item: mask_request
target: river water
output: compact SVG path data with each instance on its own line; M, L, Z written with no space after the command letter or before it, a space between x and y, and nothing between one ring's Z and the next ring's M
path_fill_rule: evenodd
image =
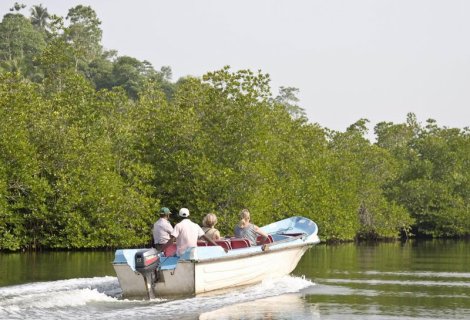
M320 245L309 250L291 275L248 287L232 289L202 296L171 300L156 299L151 301L129 300L120 298L120 288L111 264L114 252L53 252L30 254L0 254L0 319L223 319L231 320L240 319L470 319L470 241L433 240L383 243Z

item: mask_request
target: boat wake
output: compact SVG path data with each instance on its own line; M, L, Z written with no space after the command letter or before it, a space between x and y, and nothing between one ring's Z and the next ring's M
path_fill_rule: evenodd
M59 313L63 311L65 313L75 308L86 306L91 303L102 302L109 302L118 301L114 296L119 288L117 279L114 277L101 277L99 278L84 278L47 282L43 282L20 285L16 286L0 287L0 319L6 319L19 318L17 319L41 318L50 311Z
M293 293L299 293L302 289L315 285L310 280L300 277L286 276L275 280L267 280L260 284L243 288L236 288L217 293L183 299L172 300L156 299L150 301L146 300L129 300L120 298L120 288L117 278L113 277L82 278L58 281L34 283L7 287L0 287L0 319L80 319L84 318L119 319L137 316L141 318L163 319L177 316L182 319L197 319L200 314L235 304Z

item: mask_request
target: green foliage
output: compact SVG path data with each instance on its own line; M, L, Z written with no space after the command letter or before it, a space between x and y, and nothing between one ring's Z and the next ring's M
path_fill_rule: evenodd
M22 15L17 13L12 15L11 13L4 16L0 24L0 71L7 72L20 72L35 80L38 72L34 63L34 57L42 51L45 46L44 34L34 28L30 21Z
M389 136L391 132L415 132L411 135L407 133L408 137L402 147L395 147L394 153L401 163L401 169L395 181L385 188L390 198L405 206L410 213L416 220L415 228L417 233L435 237L466 236L470 234L469 223L470 219L469 202L470 197L469 190L470 139L468 130L439 128L433 120L429 120L425 128L414 124L412 129L409 124L397 126L390 125L386 131Z
M294 215L306 216L319 223L321 239L334 241L364 238L395 238L414 234L441 237L469 236L470 230L470 142L468 130L441 128L431 119L422 127L411 113L404 124L380 123L376 126L377 143L366 140L367 119L360 119L344 132L335 132L308 122L296 96L298 89L282 86L277 97L272 98L269 75L248 70L231 71L229 67L208 73L201 78L186 77L171 84L171 69L167 66L158 71L148 62L102 50L100 22L91 7L79 6L71 9L66 19L49 14L42 6L34 6L29 20L17 12L24 8L19 4L16 13L6 14L0 25L0 220L0 250L55 248L90 248L146 245L150 240L150 229L159 206L164 205L175 211L184 206L191 209L193 220L199 222L206 213L215 212L219 219L218 228L226 235L231 235L241 209L250 208L254 223L261 225Z
M34 86L23 81L17 74L6 74L0 78L0 117L2 121L0 128L0 183L2 199L0 203L2 210L0 214L0 248L5 248L13 250L35 244L42 227L41 218L47 213L44 204L45 199L50 191L46 181L40 176L40 165L35 146L30 142L31 110L38 103L38 97Z
M65 77L60 79L63 83L63 90L47 96L40 96L41 91L16 76L6 75L2 80L1 103L4 119L1 133L0 146L2 157L1 184L5 201L0 204L4 209L0 221L2 236L1 248L13 250L23 247L37 248L46 247L74 248L127 246L147 243L149 239L148 227L151 223L157 202L151 196L153 187L145 185L144 175L139 172L139 166L128 165L124 156L115 152L117 147L114 141L122 140L120 129L115 127L120 115L119 107L127 98L109 93L98 93L80 76ZM131 174L136 170L139 174L137 178Z
M299 89L291 87L285 87L281 86L279 89L279 95L275 98L275 102L276 102L282 105L293 118L307 120L306 114L305 110L298 105L299 100L296 95L299 93Z
M102 50L101 45L102 31L99 26L100 26L101 22L98 18L95 11L89 6L78 5L70 9L66 18L71 24L65 29L63 35L67 42L74 48L76 57L75 64L78 70L79 65L88 64L96 58L100 56Z
M38 30L42 32L46 32L46 28L48 27L48 21L50 17L47 8L43 7L41 3L40 5L34 5L31 9L31 24Z

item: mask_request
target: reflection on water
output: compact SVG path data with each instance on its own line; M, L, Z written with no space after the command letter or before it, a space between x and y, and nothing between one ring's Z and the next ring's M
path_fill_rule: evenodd
M303 259L295 272L307 273L318 285L304 290L306 301L318 306L322 319L470 319L470 275L469 271L470 255L470 243L466 241L435 240L431 241L400 243L382 243L357 245L351 244L332 246L317 246Z
M470 241L425 241L424 242L324 245L317 246L307 252L292 275L280 279L268 280L261 284L242 288L236 288L183 299L167 300L156 299L151 301L121 299L119 285L111 265L113 252L63 252L32 254L0 254L0 319L137 319L259 319L420 319L470 319Z
M53 252L9 253L0 253L0 287L2 286L34 282L78 278L104 276L108 275L115 276L111 263L114 258L114 252L108 251L62 252L64 251Z
M285 294L279 296L261 299L253 301L231 305L213 311L202 313L199 317L200 320L225 320L248 319L261 319L265 320L280 319L320 319L320 315L315 304L310 304L305 302L300 294Z

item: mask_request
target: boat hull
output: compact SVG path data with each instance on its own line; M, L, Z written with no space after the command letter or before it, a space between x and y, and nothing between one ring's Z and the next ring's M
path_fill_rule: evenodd
M190 262L179 262L175 269L158 271L158 279L152 288L155 297L185 296L195 294L194 285L194 263ZM148 294L146 284L141 274L135 271L127 264L113 264L114 269L118 278L122 292L123 297L128 298L148 298Z
M254 284L269 278L277 278L288 274L294 270L303 255L309 246L299 246L280 250L273 250L237 258L211 262L195 263L195 293L197 294L224 288Z
M242 256L205 261L179 261L174 269L158 271L158 279L153 287L154 295L158 297L166 297L198 294L231 287L242 286L259 283L266 279L275 279L291 273L295 268L303 255L310 245L305 245L275 250L270 250L247 254ZM124 297L147 297L148 295L144 278L127 264L113 264L116 273L119 280Z

